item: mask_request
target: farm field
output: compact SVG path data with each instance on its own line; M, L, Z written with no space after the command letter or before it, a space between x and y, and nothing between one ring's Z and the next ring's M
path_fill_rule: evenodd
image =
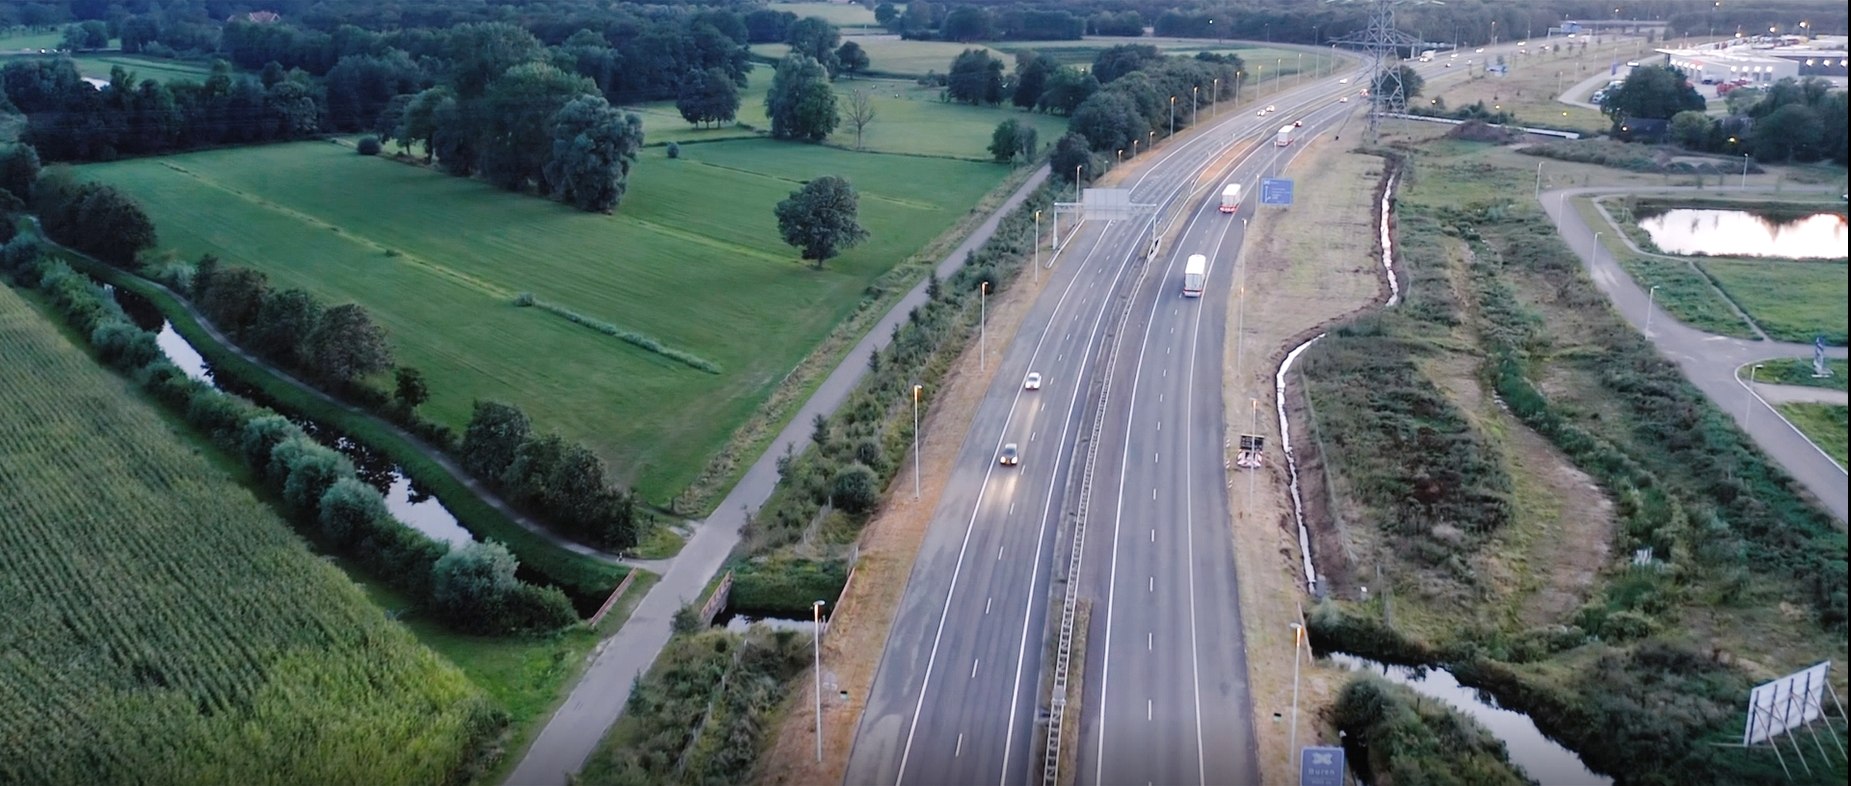
M769 5L770 10L793 13L800 19L813 16L822 18L834 25L844 28L863 27L878 29L873 11L857 3L809 2L777 2Z
M1844 346L1847 338L1847 265L1842 262L1778 260L1744 260L1704 259L1696 263L1773 339L1809 343L1822 334L1828 344Z
M869 91L877 116L865 129L862 142L866 151L990 160L986 149L995 126L1010 117L1036 128L1043 146L1051 146L1066 129L1066 117L1021 111L1005 107L977 107L940 101L938 88L920 86L911 81L891 79L840 79L834 83L839 106L846 107L850 95L857 90ZM731 125L708 129L695 128L682 119L672 101L648 103L632 109L644 118L645 138L650 146L674 140L683 144L733 138L753 138L760 135L752 129ZM749 86L744 90L737 120L768 133L770 124L764 105L773 70L762 66L753 70ZM826 141L828 145L854 148L855 130L844 121Z
M956 56L968 49L984 49L1013 69L1016 52L1030 50L1044 53L1062 64L1089 66L1098 51L1126 43L1149 44L1170 55L1191 55L1202 51L1240 55L1247 63L1266 66L1248 80L1267 78L1281 69L1288 75L1298 70L1299 51L1252 46L1242 46L1221 42L1115 38L1072 41L1016 41L981 43L965 43L941 41L906 41L893 36L870 39L854 39L870 57L870 70L878 74L916 78L932 73L945 74ZM774 60L784 57L788 50L785 44L759 44L749 48L754 55ZM1305 72L1313 72L1315 60L1321 65L1328 57L1308 55L1303 59Z
M22 51L30 51L35 53L40 49L53 49L62 41L63 33L62 27L44 31L33 31L23 27L8 29L4 34L0 34L0 54Z
M616 215L585 214L538 198L508 195L485 184L369 157L329 143L301 143L90 165L79 173L123 187L145 203L166 249L190 259L206 253L265 271L274 285L303 287L329 303L363 303L390 332L400 363L422 369L434 395L423 412L460 429L476 399L505 400L524 407L538 428L588 443L649 501L663 503L688 486L706 462L805 354L860 303L868 286L956 221L1008 172L1000 165L862 154L824 147L740 140L689 146L677 162L651 156L632 173L629 195ZM843 176L860 188L862 222L872 237L818 271L803 263L778 238L771 208L806 179L825 173ZM719 366L715 375L643 350L540 309L515 306L518 293L648 336Z
M132 75L135 83L150 79L164 82L181 80L202 82L209 73L208 67L195 63L106 52L69 55L82 77L109 80L112 67L119 66ZM15 60L50 60L50 55L6 55L4 42L0 42L0 66Z
M501 722L477 687L381 613L339 570L314 556L275 513L197 452L120 378L103 369L11 289L0 288L0 365L20 372L0 377L0 530L7 569L0 572L0 639L7 642L0 665L0 781L28 783L446 783L461 777Z

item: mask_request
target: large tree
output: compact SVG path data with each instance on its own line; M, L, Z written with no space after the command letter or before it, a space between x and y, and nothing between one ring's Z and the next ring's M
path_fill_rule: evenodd
M33 185L37 180L41 170L41 163L36 151L31 145L19 143L0 146L0 189L10 194L23 204L30 200Z
M781 235L785 242L800 249L802 259L813 261L818 269L829 259L864 240L869 234L858 223L858 195L851 184L839 177L823 176L809 182L776 206L775 211Z
M846 73L852 76L867 71L871 65L870 58L864 50L857 42L849 41L842 44L836 51L836 56L842 73Z
M545 178L554 197L571 203L582 210L610 213L619 204L626 190L628 176L644 140L641 118L632 113L624 113L614 108L601 96L587 95L573 100L560 109L552 119L552 153L544 168Z
M951 64L947 84L947 93L952 100L964 103L993 105L1001 102L1004 96L1004 64L982 49L967 49L958 55Z
M676 105L681 116L691 124L708 124L734 121L741 102L738 88L723 69L711 68L703 71L690 71L682 82Z
M538 39L522 27L500 22L461 24L449 30L446 38L448 59L451 67L450 82L459 97L469 99L482 95L493 81L513 67L540 58L544 50Z
M823 65L813 58L793 53L780 62L766 98L767 111L771 121L773 138L820 141L828 136L840 122L836 98Z
M461 449L461 457L464 467L479 478L499 484L507 470L514 462L523 444L528 441L531 431L531 422L523 412L513 405L490 401L476 401L472 416L466 428Z
M287 365L298 364L300 349L319 324L323 311L321 305L306 291L293 288L271 293L265 297L248 332L247 344L258 353Z
M822 18L813 16L799 19L788 28L785 40L792 55L801 55L809 57L821 64L832 78L840 69L841 65L838 59L837 50L840 40L839 32L835 26Z
M483 128L481 140L480 166L484 176L496 185L509 190L522 190L528 183L543 181L545 165L553 148L553 118L562 107L579 96L595 95L595 85L586 78L565 72L551 65L536 62L515 66L490 84L479 111Z
M363 307L356 304L345 304L327 310L313 331L307 337L303 348L306 362L316 374L330 381L341 384L349 383L367 375L383 371L392 367L392 352L383 329L375 323Z
M1098 80L1091 74L1069 66L1055 67L1047 78L1046 87L1036 102L1036 108L1050 113L1069 115L1101 88Z
M1398 82L1402 88L1404 100L1411 100L1421 93L1424 87L1424 79L1411 67L1402 64L1394 70L1383 72L1375 76L1370 87L1372 97L1385 97L1390 95Z
M1039 103L1056 66L1053 62L1031 50L1016 52L1016 63L1012 105L1024 109L1035 109Z
M1612 119L1613 128L1617 129L1632 118L1669 119L1682 110L1703 111L1707 104L1680 70L1667 66L1642 66L1633 69L1618 89L1609 91L1602 103L1602 111Z

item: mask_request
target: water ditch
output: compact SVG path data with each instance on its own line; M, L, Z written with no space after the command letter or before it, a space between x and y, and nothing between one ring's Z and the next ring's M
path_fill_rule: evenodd
M477 540L437 498L416 485L398 465L379 453L335 430L316 422L282 410L259 390L248 387L229 377L220 380L209 363L171 324L151 301L139 294L103 284L104 290L114 296L136 326L156 334L158 344L167 358L190 377L278 411L319 442L342 453L355 465L357 476L380 492L394 517L435 540L454 546L466 545Z
M1795 217L1763 215L1743 210L1673 208L1637 216L1636 222L1660 249L1669 254L1783 258L1788 259L1842 259L1847 255L1847 219L1843 213L1821 212Z
M1511 759L1538 783L1607 786L1612 781L1589 770L1575 753L1543 734L1525 714L1499 706L1488 692L1463 685L1450 673L1440 668L1388 665L1337 651L1327 656L1343 668L1354 671L1370 671L1431 698L1442 700L1481 723L1505 744ZM1315 596L1320 594L1316 570L1311 555L1309 527L1306 522L1297 462L1291 441L1287 414L1286 381L1292 365L1308 348L1328 334L1321 332L1289 350L1275 376L1275 403L1289 479L1290 491L1308 592ZM1390 291L1383 308L1397 307L1403 296L1395 268L1390 209L1397 177L1391 175L1384 188L1380 203L1379 229L1382 252L1381 263Z
M1335 664L1349 671L1373 673L1391 682L1405 686L1424 696L1442 701L1480 723L1505 744L1511 762L1521 767L1530 778L1540 784L1574 784L1578 786L1609 786L1613 781L1588 769L1576 754L1546 735L1525 714L1500 706L1488 692L1461 684L1454 675L1441 668L1391 665L1340 652L1325 654Z

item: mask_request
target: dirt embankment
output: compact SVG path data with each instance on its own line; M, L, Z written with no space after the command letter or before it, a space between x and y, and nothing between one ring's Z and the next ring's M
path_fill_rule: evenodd
M1260 207L1236 269L1237 281L1229 326L1224 400L1229 421L1228 445L1236 446L1242 433L1266 437L1266 463L1259 471L1234 470L1230 478L1234 518L1231 522L1262 776L1267 783L1290 783L1296 775L1290 751L1293 681L1293 625L1308 601L1274 403L1273 376L1288 350L1329 326L1387 298L1387 284L1380 270L1375 213L1386 163L1381 157L1354 152L1322 137L1284 175L1297 179L1298 204L1289 208ZM1328 492L1320 482L1305 483L1322 477L1315 443L1304 429L1303 400L1292 385L1288 398L1296 452L1300 458L1301 494L1311 507L1311 520L1329 523ZM1309 667L1309 650L1299 685L1299 745L1327 743L1316 719L1340 685L1334 674ZM1341 554L1341 537L1327 530L1316 532L1312 550L1339 585L1348 585L1349 576L1324 565L1323 553Z

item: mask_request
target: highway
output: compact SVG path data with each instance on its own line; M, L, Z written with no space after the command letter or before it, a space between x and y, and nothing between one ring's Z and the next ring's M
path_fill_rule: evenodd
M1145 261L1152 225L1145 218L1082 225L1054 259L1052 276L1000 358L917 558L854 742L846 782L853 784L1025 784L1038 772L1044 751L1035 744L1051 568L1061 517L1072 510L1070 482L1092 427L1104 350L1124 342L1104 423L1083 581L1098 589L1094 657L1102 663L1111 647L1118 680L1102 706L1114 743L1100 746L1088 766L1108 773L1108 782L1217 783L1257 779L1228 531L1228 505L1221 453L1220 351L1232 282L1230 259L1240 240L1239 218L1217 213L1216 204L1224 178L1199 176L1230 150L1242 151L1239 176L1251 192L1274 153L1273 131L1315 106L1336 117L1339 86L1332 79L1269 99L1281 110L1264 118L1229 109L1205 131L1157 152L1140 177L1127 183L1136 202L1164 204L1169 229L1183 221L1182 242ZM1192 244L1214 248L1208 296L1184 302L1180 295L1180 266ZM996 455L1009 442L1021 446L1020 466L998 466ZM1089 695L1113 675L1089 663ZM1023 390L1022 379L1033 370L1045 378L1040 391ZM1117 506L1117 497L1143 495L1155 489L1157 499ZM1312 118L1302 131L1312 134L1323 121ZM1187 756L1166 755L1186 742Z

